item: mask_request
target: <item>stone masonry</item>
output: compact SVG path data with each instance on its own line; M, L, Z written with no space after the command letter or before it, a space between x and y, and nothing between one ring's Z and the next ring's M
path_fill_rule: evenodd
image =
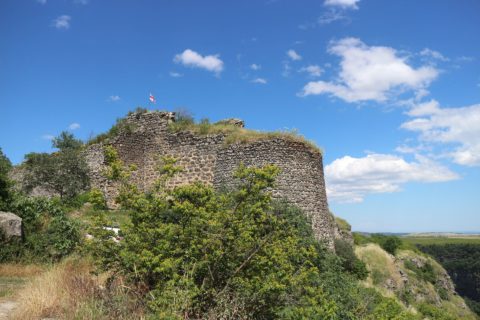
M200 135L189 131L171 132L168 128L170 122L175 120L173 113L152 111L148 112L131 114L124 120L130 130L121 130L119 134L106 142L90 145L86 153L87 162L91 170L91 180L92 186L100 188L106 195L109 206L114 206L114 198L118 191L116 186L105 179L102 174L104 165L103 150L104 143L110 144L116 148L120 157L127 165L134 164L138 167L131 177L141 190L148 190L158 177L158 167L160 158L167 155L175 157L183 170L170 181L170 187L199 181L220 188L233 186L235 182L231 175L241 162L248 166L258 166L266 164L274 164L280 168L281 172L277 179L276 186L272 193L275 198L282 198L300 207L311 220L316 239L325 241L329 247L333 248L335 224L328 208L323 171L322 154L305 143L282 138L262 139L248 143L239 143L225 144L225 134ZM239 123L243 126L243 120Z

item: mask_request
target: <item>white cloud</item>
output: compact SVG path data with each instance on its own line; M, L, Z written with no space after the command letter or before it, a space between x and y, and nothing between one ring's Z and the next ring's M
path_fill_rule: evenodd
M408 115L413 116L421 116L435 114L439 112L439 103L435 100L430 100L430 101L417 104L414 104L411 109L407 112Z
M295 50L291 49L287 51L287 53L288 57L294 61L298 61L302 59L302 58Z
M345 15L344 10L339 10L332 8L332 9L325 12L318 18L317 22L321 25L328 24L336 21L343 20L348 20L348 17Z
M329 82L323 81L310 82L306 84L299 96L330 94L349 102L354 102L370 100L381 102L388 100L395 92L399 93L408 90L423 90L428 84L438 76L438 71L431 66L423 66L416 69L407 64L407 58L398 56L396 50L390 47L376 46L368 46L357 38L345 38L341 40L332 42L328 50L332 54L341 57L340 71L336 81Z
M117 102L121 100L121 97L117 95L111 95L108 99L109 102Z
M253 83L263 84L267 84L267 80L263 78L257 78L251 81Z
M176 78L183 77L183 74L176 72L171 72L168 74L172 77Z
M53 20L52 24L55 28L60 29L66 30L70 28L70 24L71 18L69 15L62 15L57 18Z
M182 65L194 68L199 68L204 69L208 71L214 72L218 74L223 71L223 67L224 63L220 58L219 60L219 55L209 55L203 56L196 52L190 49L186 49L183 53L177 54L174 58L174 62L182 64Z
M339 7L347 9L358 9L357 3L361 0L325 0L324 5L327 6L332 6Z
M424 48L420 53L420 55L425 57L432 58L438 60L443 61L445 62L450 60L439 52L428 48Z
M309 65L309 66L301 68L299 71L308 73L310 76L314 77L318 77L322 74L323 70L317 65Z
M81 127L79 123L73 123L69 125L68 128L70 130L76 130L80 128Z
M356 158L348 156L338 159L325 167L325 171L328 197L333 201L340 202L362 202L366 195L380 193L388 193L400 191L403 184L410 182L440 182L458 179L458 175L441 165L425 157L417 155L415 161L409 162L398 156L385 154L370 154L361 158Z
M42 139L48 140L52 140L56 137L50 134L44 134L43 136L42 134Z
M420 133L420 141L440 144L449 151L443 151L443 155L448 157L458 164L470 166L480 166L480 104L457 108L441 108L436 100L414 106L407 114L415 118L400 125L404 129Z
M256 63L252 64L251 63L250 68L255 71L256 71L261 69L261 65L255 64Z

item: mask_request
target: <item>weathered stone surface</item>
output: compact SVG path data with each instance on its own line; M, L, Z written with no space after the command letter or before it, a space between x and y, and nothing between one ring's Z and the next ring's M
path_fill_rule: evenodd
M12 213L8 212L0 212L0 228L2 235L8 239L18 237L18 238L22 237L22 219L16 215Z
M235 183L232 174L241 162L249 167L275 163L281 170L276 182L276 186L272 191L274 197L283 198L299 207L311 218L315 236L327 243L333 249L334 229L334 221L328 209L323 170L322 154L304 143L281 138L263 139L248 143L225 144L225 134L199 135L188 131L170 132L167 128L173 114L162 112L147 112L145 113L133 113L126 118L126 122L132 124L132 130L122 132L107 142L117 149L120 157L126 165L135 164L138 168L132 175L133 180L141 190L148 190L158 177L158 163L162 156L173 156L178 160L177 164L183 167L183 171L176 175L169 183L170 187L198 181L212 185L216 188L232 187ZM102 173L104 169L103 144L95 144L88 147L85 155L91 171L91 185L104 191L109 207L115 207L114 200L118 192L117 186L104 178Z

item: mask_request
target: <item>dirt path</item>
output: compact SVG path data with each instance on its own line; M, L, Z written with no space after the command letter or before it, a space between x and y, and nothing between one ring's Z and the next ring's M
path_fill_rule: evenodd
M7 300L3 301L0 301L0 320L5 320L9 319L9 316L16 306L17 304L15 301L11 300Z

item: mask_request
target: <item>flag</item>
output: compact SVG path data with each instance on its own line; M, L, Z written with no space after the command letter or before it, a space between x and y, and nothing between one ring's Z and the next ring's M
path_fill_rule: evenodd
M154 96L150 93L149 98L150 102L155 103L156 103L156 100Z

